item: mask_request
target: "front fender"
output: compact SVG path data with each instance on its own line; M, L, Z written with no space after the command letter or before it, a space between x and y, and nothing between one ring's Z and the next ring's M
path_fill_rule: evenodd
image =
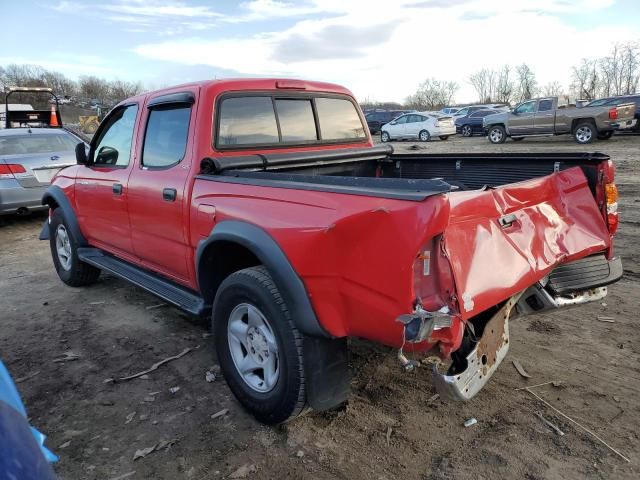
M87 246L88 242L82 233L74 210L64 192L61 188L55 185L50 185L45 192L42 199L42 204L47 205L51 208L60 208L67 223L68 228L73 236L78 246Z

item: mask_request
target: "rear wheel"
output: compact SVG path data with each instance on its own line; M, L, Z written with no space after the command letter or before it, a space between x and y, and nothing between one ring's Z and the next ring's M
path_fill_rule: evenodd
M574 137L577 143L582 144L588 144L592 142L597 134L595 126L591 121L583 121L576 125L574 129Z
M64 283L70 286L77 287L88 285L94 283L98 278L100 274L101 270L79 260L77 253L77 244L70 231L68 224L61 211L57 208L52 212L49 225L50 231L50 245L54 266L59 277Z
M381 136L381 141L384 143L389 142L391 139L389 133L385 131L382 131Z
M461 131L463 137L471 137L473 132L472 131L472 127L469 125L463 125Z
M489 141L494 144L501 144L505 142L506 138L506 132L503 126L497 125L490 127L488 134Z
M611 130L609 131L602 132L597 135L597 138L600 140L606 140L610 139L613 135L614 132Z
M245 269L231 274L221 285L214 302L212 323L219 362L228 385L241 404L260 421L269 424L283 423L299 415L306 405L305 381L303 363L303 335L296 329L287 306L266 269L261 266Z
M418 136L419 140L423 142L427 142L430 141L431 137L429 132L427 130L424 130L420 131Z
M440 140L445 141L450 137L446 135L443 136L439 136Z

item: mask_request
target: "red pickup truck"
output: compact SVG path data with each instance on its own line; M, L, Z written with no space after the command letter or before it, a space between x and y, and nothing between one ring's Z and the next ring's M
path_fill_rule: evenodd
M398 359L407 370L417 365L403 353L431 352L449 364L445 371L433 366L436 386L444 397L466 400L474 396L492 375L509 349L509 317L550 311L604 298L606 286L622 276L621 260L613 256L612 241L618 222L613 162L604 154L474 154L456 155L394 154L388 146L374 146L359 108L350 91L333 84L281 79L235 79L195 83L140 95L119 103L103 120L87 152L83 143L76 150L78 165L61 170L42 200L51 210L40 237L50 240L54 266L63 283L77 287L97 281L101 270L122 277L192 314L211 316L218 359L227 383L240 402L261 421L274 424L293 418L308 406L321 411L345 402L349 392L348 337L361 337L398 349Z

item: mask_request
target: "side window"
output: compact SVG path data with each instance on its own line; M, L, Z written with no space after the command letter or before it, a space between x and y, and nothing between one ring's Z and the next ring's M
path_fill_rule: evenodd
M531 101L521 104L515 111L515 112L520 114L525 113L531 113L535 112L535 109L536 101Z
M396 119L396 124L403 124L407 123L409 115L404 115Z
M222 100L219 111L218 144L223 146L273 143L279 143L278 131L272 99L266 96L250 96L246 97L229 98Z
M541 112L548 111L552 110L553 105L553 101L550 99L546 99L544 100L540 100L538 106L538 112Z
M315 141L317 137L315 122L311 100L282 99L275 100L277 114L281 132L281 141L288 142Z
M96 143L94 158L93 164L98 165L125 167L129 164L132 140L138 108L137 104L129 106L120 108L112 113L107 120L107 124Z
M315 102L318 116L321 136L322 140L335 140L361 138L366 138L365 130L355 107L349 100L336 98L316 98Z
M465 109L461 109L456 112L456 115L462 116L466 116L468 114L469 110L468 108L463 108Z
M178 163L183 159L186 149L187 140L191 110L191 106L177 105L170 105L152 108L149 113L145 135L142 156L142 165L148 167L169 167Z

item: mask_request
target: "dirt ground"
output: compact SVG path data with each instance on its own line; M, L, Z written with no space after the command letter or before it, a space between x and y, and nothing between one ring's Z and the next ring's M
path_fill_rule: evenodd
M411 479L571 479L576 478L635 479L640 477L640 336L638 328L640 305L640 137L617 138L583 147L565 137L491 146L485 138L455 138L418 145L428 152L511 151L604 151L616 161L621 198L621 226L616 245L625 267L625 277L611 288L607 301L549 316L527 317L511 323L511 352L490 383L473 401L463 404L433 400L434 388L427 368L408 374L400 370L394 351L358 340L352 342L352 398L342 411L307 415L281 428L268 428L254 421L235 401L221 376L209 383L204 374L216 363L208 328L170 307L149 308L162 304L156 298L116 278L104 275L96 285L79 290L62 285L52 267L48 243L36 240L44 216L6 219L0 231L0 356L18 382L33 424L49 436L47 444L62 458L55 468L61 479L214 479L218 478ZM561 388L546 384L534 391L630 458L630 464L519 387L562 380ZM142 378L116 383L104 383L107 379L136 373L189 347L194 350ZM534 414L540 413L566 434L559 437ZM517 358L532 377L525 381L511 364ZM158 450L134 461L135 451L160 444ZM68 350L80 356L77 360L56 362ZM465 429L463 421L475 416L477 424ZM410 147L412 143L395 143L398 150ZM228 414L212 419L223 408Z

